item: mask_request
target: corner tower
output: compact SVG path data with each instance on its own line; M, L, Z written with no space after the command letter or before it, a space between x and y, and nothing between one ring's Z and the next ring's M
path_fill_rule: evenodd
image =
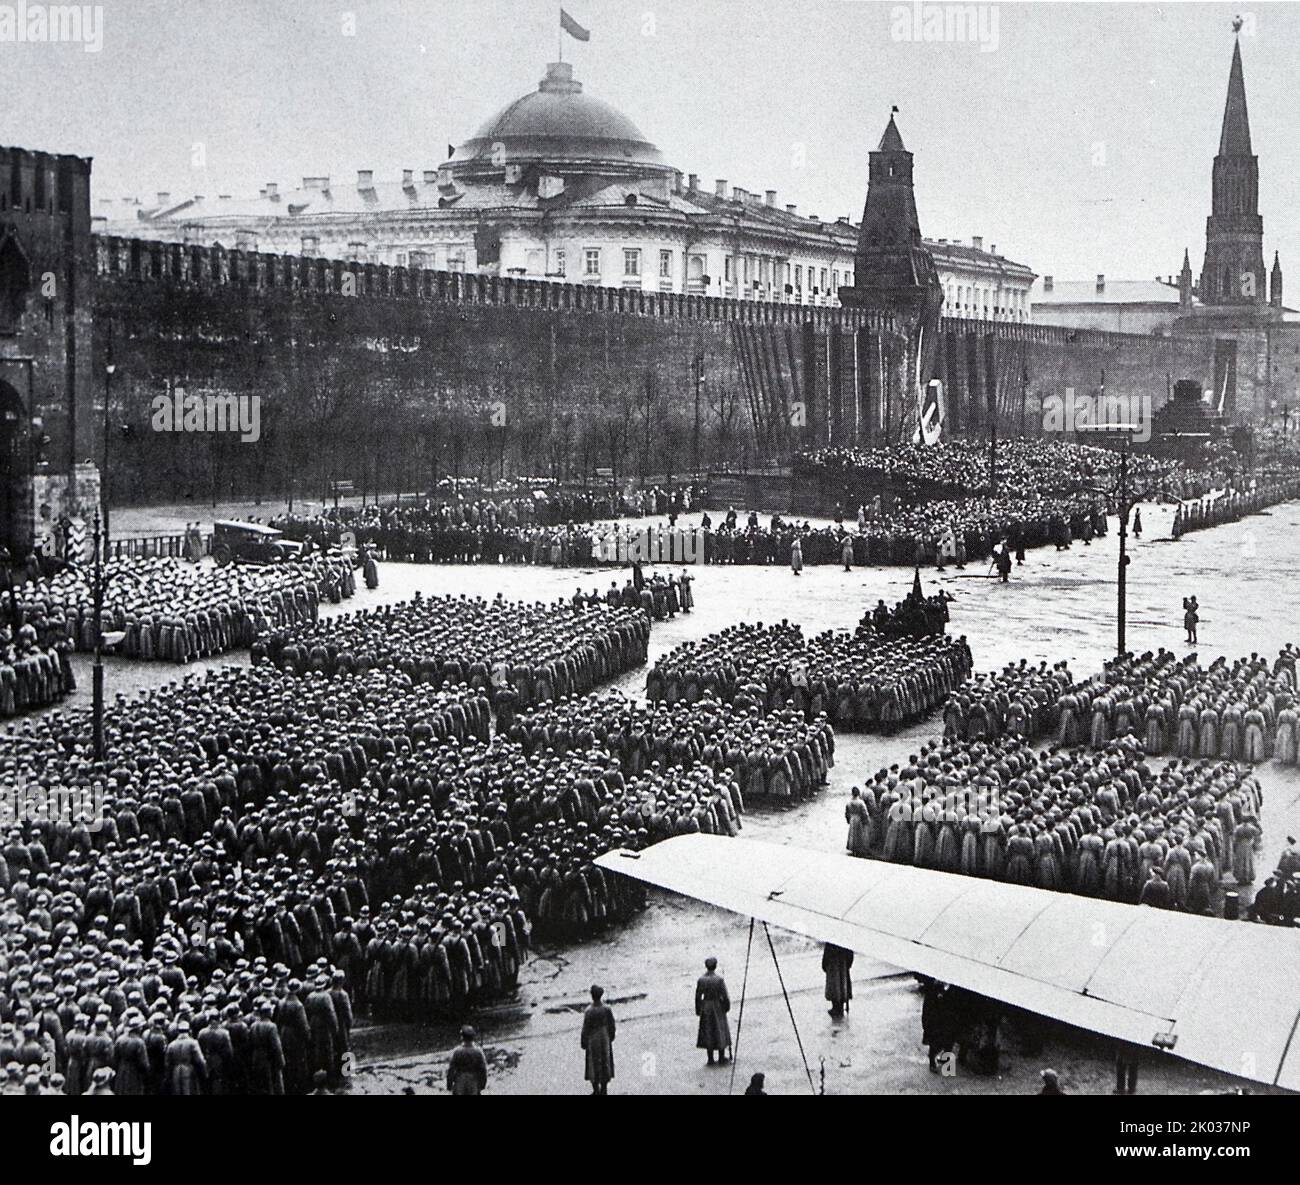
M899 427L914 416L919 420L928 385L935 372L943 291L933 259L923 241L914 196L912 154L906 150L892 113L878 146L869 156L869 183L855 256L854 286L839 289L841 304L892 316L898 347L895 359L904 406L900 410Z
M1267 303L1267 276L1262 249L1263 220L1258 211L1258 158L1253 154L1239 41L1235 40L1218 152L1213 164L1212 211L1206 223L1206 248L1199 292L1203 306L1259 306Z

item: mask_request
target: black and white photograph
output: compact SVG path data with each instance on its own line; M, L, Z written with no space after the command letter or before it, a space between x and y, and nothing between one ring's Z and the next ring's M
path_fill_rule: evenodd
M1300 361L1300 137L1294 101L1300 3L885 3L874 0L21 0L0 5L0 1095L44 1098L3 1108L45 1181L63 1157L171 1169L219 1122L280 1131L261 1167L306 1172L289 1131L328 1133L302 1096L337 1095L342 1130L452 1132L440 1096L678 1096L876 1096L875 1139L948 1099L971 1124L991 1122L990 1097L1077 1095L1037 1130L1058 1136L1089 1107L1085 1164L1248 1159L1260 1138L1285 1139L1272 1099L1300 1091Z

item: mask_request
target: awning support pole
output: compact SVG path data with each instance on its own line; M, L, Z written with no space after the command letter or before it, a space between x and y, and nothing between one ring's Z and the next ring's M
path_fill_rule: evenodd
M731 1071L728 1091L729 1095L733 1093L743 1019L744 1008L747 988L747 982L755 923L755 919L751 916L741 994L737 1020L735 1040L733 1046L731 1064Z
M765 921L764 930L788 1012L791 1020L799 1050L811 1091L815 1096L817 1092L806 1056L789 997L783 978L768 926Z

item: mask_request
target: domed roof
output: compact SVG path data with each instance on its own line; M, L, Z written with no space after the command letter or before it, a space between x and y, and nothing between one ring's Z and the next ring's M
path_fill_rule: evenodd
M536 162L577 165L596 163L647 168L652 172L669 169L657 147L625 115L604 102L583 93L582 84L574 78L571 63L550 63L538 89L517 99L487 120L471 138L457 148L450 162L459 171L479 165L501 169L501 154L493 146L501 144L507 162Z

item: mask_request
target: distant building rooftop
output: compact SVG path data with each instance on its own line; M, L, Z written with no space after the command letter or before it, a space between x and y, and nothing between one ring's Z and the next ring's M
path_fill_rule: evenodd
M1112 304L1142 304L1179 305L1179 291L1177 283L1153 280L1058 280L1040 276L1031 288L1030 301L1036 305Z

